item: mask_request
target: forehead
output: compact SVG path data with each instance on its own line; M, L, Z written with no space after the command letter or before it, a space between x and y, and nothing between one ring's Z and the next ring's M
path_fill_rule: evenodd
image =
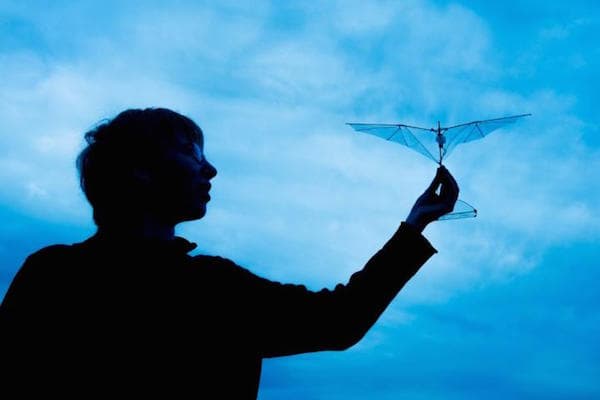
M186 159L191 156L198 158L203 158L203 150L201 141L195 141L184 136L178 136L177 138L164 148L162 152L164 156L168 159Z
M177 149L183 150L187 149L188 150L198 148L201 150L203 149L203 136L201 132L178 132L174 134L173 141L173 146Z

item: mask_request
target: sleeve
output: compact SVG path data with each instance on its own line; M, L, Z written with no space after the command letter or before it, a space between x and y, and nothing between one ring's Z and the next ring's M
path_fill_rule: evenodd
M358 342L367 332L400 290L418 270L436 251L422 235L403 222L394 235L367 263L362 270L353 274L347 284L338 284L334 290L324 289L317 292L307 290L303 285L282 284L255 276L245 284L245 290L253 309L248 311L255 323L251 328L262 357L272 357L327 350L344 350Z

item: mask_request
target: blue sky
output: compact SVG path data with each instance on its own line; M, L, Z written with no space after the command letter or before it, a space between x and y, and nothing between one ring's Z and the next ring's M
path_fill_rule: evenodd
M425 127L523 113L534 114L526 121L456 149L446 164L461 185L461 196L480 211L477 219L435 223L424 232L439 252L404 289L361 343L349 350L265 360L259 398L346 399L455 399L474 398L579 399L600 398L600 312L599 271L600 138L598 114L600 9L594 1L545 2L432 1L220 2L175 1L171 2L23 2L4 0L0 5L0 178L0 296L27 255L47 244L79 242L94 232L90 210L78 188L74 160L83 143L83 131L129 107L165 106L194 118L205 131L207 158L219 168L207 216L202 221L180 225L178 233L198 243L200 252L225 256L263 276L318 289L346 281L388 239L433 176L436 165L409 149L352 131L344 122L401 122Z

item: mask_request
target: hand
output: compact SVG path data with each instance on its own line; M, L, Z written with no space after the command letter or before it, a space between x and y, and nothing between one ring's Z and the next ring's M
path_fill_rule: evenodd
M450 173L444 166L440 166L437 170L436 175L430 185L421 196L417 199L408 216L405 222L416 228L420 233L431 222L436 220L443 215L452 211L457 200L459 191L459 187ZM435 193L441 185L440 194Z

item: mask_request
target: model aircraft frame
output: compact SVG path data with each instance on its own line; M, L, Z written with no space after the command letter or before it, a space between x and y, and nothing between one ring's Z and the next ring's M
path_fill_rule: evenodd
M442 127L438 120L437 127L427 128L403 124L357 123L346 123L356 131L369 134L391 141L399 143L416 151L435 162L441 166L443 162L458 145L480 139L494 131L523 117L530 116L530 114L515 115L484 120L479 120L446 127ZM438 218L442 220L477 217L477 210L466 202L458 199L454 211Z

